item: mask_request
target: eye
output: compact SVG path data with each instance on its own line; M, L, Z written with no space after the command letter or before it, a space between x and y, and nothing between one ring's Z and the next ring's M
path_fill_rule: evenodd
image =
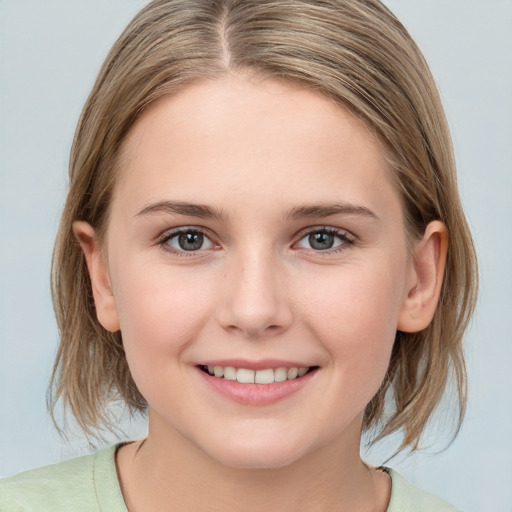
M165 248L174 252L196 252L211 249L217 247L203 232L197 229L185 228L165 234L159 243Z
M298 247L316 251L329 251L334 252L354 243L354 241L346 232L333 228L316 228L298 241L297 245Z

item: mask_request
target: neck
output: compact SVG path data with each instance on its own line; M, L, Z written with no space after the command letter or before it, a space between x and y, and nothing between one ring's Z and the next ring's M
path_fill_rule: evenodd
M364 511L385 510L385 506L375 507L377 501L388 500L380 485L376 486L375 472L362 463L359 454L359 427L355 428L353 439L337 440L283 467L260 469L230 467L212 458L178 434L170 436L150 427L149 435L144 441L126 445L119 450L117 458L118 472L125 501L130 512L179 510L190 511L205 509L214 512L246 511L255 512L271 506L273 510L293 510L299 512L340 512L357 510ZM382 477L376 478L379 484Z

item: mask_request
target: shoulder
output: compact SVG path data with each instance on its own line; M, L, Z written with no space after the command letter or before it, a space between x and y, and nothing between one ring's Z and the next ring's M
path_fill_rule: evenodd
M75 500L82 500L86 501L89 496L94 496L94 480L93 476L94 456L84 456L49 466L24 472L14 476L0 480L0 512L11 512L39 510L52 510L59 511L67 508L75 510ZM90 510L97 510L93 507L89 503ZM77 510L82 510L77 502ZM68 507L70 503L74 503L72 507Z
M0 480L0 512L26 512L31 511L44 512L48 511L55 512L72 510L78 512L91 512L100 511L101 500L107 500L111 511L125 512L116 472L114 455L116 447L112 446L95 454L81 457L45 467L24 472L17 475ZM117 501L117 505L114 509L110 505Z
M455 508L438 497L413 485L397 472L391 469L383 468L390 476L392 481L392 486L390 502L386 512L458 512Z

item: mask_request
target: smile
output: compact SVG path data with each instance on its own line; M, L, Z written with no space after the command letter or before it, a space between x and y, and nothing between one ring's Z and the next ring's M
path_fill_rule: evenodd
M294 380L304 376L315 367L296 367L286 368L284 367L256 370L244 368L237 368L230 366L224 367L222 366L200 365L201 370L213 377L230 381L236 381L243 384L269 384L283 382L289 380Z

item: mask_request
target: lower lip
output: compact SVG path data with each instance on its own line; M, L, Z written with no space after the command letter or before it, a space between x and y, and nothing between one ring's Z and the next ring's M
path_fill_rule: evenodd
M269 405L284 399L296 393L309 383L316 373L317 369L309 372L303 376L298 378L277 383L265 384L246 384L235 381L214 377L197 368L200 375L210 388L227 398L235 402L246 405L258 406Z

